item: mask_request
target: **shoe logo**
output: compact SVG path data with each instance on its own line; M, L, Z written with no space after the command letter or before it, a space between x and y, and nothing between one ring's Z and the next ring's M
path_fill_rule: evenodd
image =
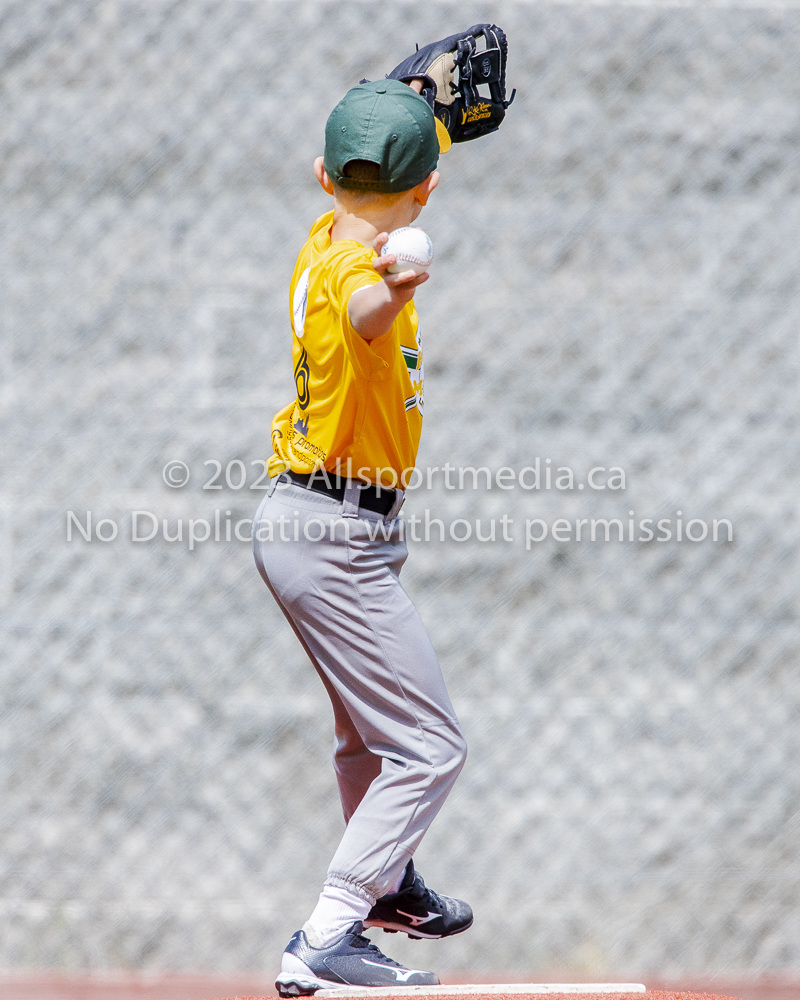
M397 909L397 913L407 917L410 919L412 927L418 927L440 916L440 914L427 911L428 916L424 917L416 916Z
M394 973L397 982L406 982L413 974L426 974L420 970L406 969L396 968L362 958L362 962L382 969Z

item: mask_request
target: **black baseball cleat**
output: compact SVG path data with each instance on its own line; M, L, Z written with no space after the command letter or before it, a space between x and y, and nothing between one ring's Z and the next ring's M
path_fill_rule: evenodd
M403 880L398 891L381 896L370 911L364 923L364 927L378 927L390 933L403 932L416 939L436 939L461 933L473 924L473 912L466 902L438 894L426 887L422 878L414 869L413 861L409 861Z
M303 930L296 932L291 939L283 955L280 974L277 978L275 985L281 997L311 996L319 990L428 985L439 985L439 980L433 973L406 968L386 956L362 934L363 922L356 921L340 941L330 947L317 949L311 946Z

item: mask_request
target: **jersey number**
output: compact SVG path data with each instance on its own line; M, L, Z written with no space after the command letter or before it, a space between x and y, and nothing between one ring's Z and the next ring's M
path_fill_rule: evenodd
M310 374L306 349L303 348L299 359L294 370L294 375L297 393L297 402L300 409L305 410L310 402L309 387L309 380Z

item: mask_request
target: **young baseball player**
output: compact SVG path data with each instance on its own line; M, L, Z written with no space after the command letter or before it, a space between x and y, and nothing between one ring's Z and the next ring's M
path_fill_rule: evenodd
M424 375L422 344L413 296L428 274L389 273L395 255L378 256L391 231L412 225L438 185L438 154L451 141L426 90L431 79L415 67L415 72L352 88L328 117L324 154L313 166L320 185L334 200L333 209L316 220L297 261L290 288L296 398L274 417L270 488L254 519L253 542L257 568L317 670L331 700L335 723L334 764L346 826L314 912L286 946L276 986L281 996L309 995L320 989L437 984L435 974L401 966L383 954L361 932L371 926L419 938L442 938L468 929L474 917L468 904L429 890L410 860L464 765L466 748L433 648L419 616L398 580L407 552L399 512L408 475L414 467L422 427Z

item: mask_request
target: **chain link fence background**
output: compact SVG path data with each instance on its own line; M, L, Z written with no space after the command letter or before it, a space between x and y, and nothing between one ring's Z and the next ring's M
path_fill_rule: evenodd
M438 250L431 281L417 294L429 375L421 466L571 467L574 489L447 489L441 472L408 499L405 515L498 522L496 542L413 542L403 579L429 627L471 746L466 770L417 857L430 884L474 903L476 926L464 937L429 945L385 938L391 956L440 971L567 970L576 975L800 970L800 741L798 517L800 9L782 7L471 3L24 2L0 3L2 202L2 806L0 810L0 966L269 969L312 907L342 827L330 758L331 718L321 686L254 569L247 542L225 541L225 527L253 515L272 413L292 396L287 280L311 222L329 205L310 173L330 107L360 77L378 78L413 47L484 19L498 21L511 36L510 83L519 93L498 135L453 149L441 160L442 182L421 220ZM525 543L525 519L621 518L627 540ZM730 519L734 540L676 541L677 510L687 520ZM131 542L131 511L150 510L182 541ZM672 541L627 541L628 515L672 519ZM577 490L594 466L625 470L625 490ZM213 520L219 509L220 537L188 549L188 518ZM165 486L161 469L173 458L186 462L192 478L181 490ZM94 534L67 541L67 510ZM500 540L501 516L513 518L511 543Z

